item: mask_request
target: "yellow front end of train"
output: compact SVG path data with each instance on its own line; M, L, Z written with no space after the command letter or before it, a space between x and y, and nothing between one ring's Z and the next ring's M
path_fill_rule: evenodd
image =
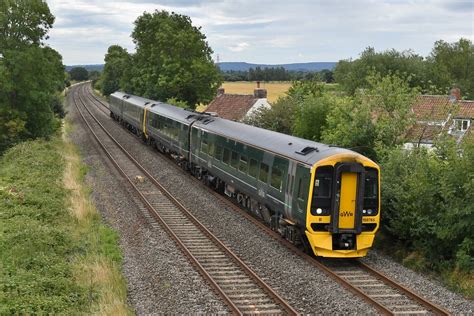
M316 256L345 258L364 257L373 244L374 238L380 224L380 167L369 159L361 155L355 154L341 154L321 160L311 168L311 182L306 215L306 236L313 252Z

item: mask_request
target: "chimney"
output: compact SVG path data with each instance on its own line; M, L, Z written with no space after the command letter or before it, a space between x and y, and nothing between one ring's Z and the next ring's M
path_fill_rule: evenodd
M461 100L461 90L458 88L452 88L450 92L450 96L454 97L456 101Z
M267 98L267 90L262 88L260 88L260 81L257 81L257 87L258 88L254 89L254 97L257 98Z
M267 98L267 90L262 88L257 88L255 89L254 90L254 97L257 98Z
M221 87L217 89L217 96L220 96L224 94L225 93L225 89L222 87Z

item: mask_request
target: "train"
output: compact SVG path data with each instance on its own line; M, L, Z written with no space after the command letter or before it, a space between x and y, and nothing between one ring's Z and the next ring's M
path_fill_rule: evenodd
M170 156L181 166L209 186L232 199L292 243L317 257L349 258L364 257L372 246L380 224L380 167L370 159L351 150L312 141L224 119L210 113L202 113L117 91L109 96L110 116L140 137L149 145Z

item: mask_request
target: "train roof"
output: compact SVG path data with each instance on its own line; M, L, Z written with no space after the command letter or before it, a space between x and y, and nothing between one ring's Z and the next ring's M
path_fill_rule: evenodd
M191 111L158 101L153 100L129 94L122 92L118 91L110 95L120 99L126 102L143 108L147 107L149 112L161 115L179 121L188 125L192 123L199 114Z
M351 153L359 156L360 154L347 149L332 146L280 133L217 117L212 117L196 122L194 126L255 147L260 148L305 164L311 165L331 155L343 153Z

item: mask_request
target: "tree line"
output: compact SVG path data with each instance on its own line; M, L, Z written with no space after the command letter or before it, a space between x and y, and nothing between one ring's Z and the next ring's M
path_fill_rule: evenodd
M223 81L284 81L307 80L312 80L317 79L323 82L330 83L334 83L333 71L326 69L319 71L291 71L287 70L283 67L262 67L258 66L247 70L234 71L236 70L220 71Z
M131 35L136 46L136 54L130 54L123 48L117 45L110 46L105 57L105 64L101 79L97 85L106 96L119 90L149 98L164 101L171 99L193 108L200 103L207 103L215 96L215 92L221 82L219 72L211 57L212 51L207 42L205 36L198 27L193 26L188 16L162 11L156 11L152 13L145 13L136 19L134 29Z
M65 85L65 74L61 55L53 49L44 45L48 32L52 28L55 18L51 13L47 4L40 0L16 0L18 1L6 0L0 2L0 145L0 153L9 147L25 139L50 136L60 125L60 119L65 115L60 94Z

